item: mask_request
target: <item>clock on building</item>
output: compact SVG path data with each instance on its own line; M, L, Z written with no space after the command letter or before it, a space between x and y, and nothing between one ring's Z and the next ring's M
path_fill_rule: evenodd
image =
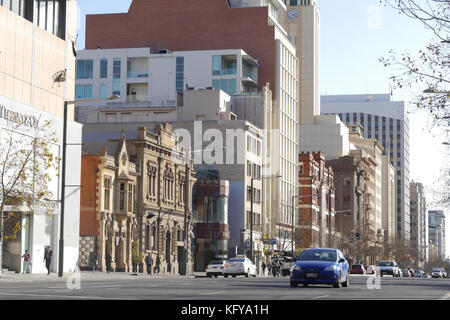
M299 13L298 12L296 9L290 9L288 12L288 18L291 20L295 20L299 17Z

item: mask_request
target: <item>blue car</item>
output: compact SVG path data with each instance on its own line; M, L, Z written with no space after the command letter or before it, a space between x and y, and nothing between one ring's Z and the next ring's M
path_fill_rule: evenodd
M302 252L299 256L291 274L290 283L291 287L297 287L298 283L306 287L310 284L323 284L332 285L336 288L338 288L342 285L344 287L348 287L349 264L340 250L327 248L310 248Z

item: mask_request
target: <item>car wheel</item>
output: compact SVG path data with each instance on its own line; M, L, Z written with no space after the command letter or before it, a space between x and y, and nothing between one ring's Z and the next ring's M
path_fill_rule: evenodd
M218 278L218 275L214 275L215 278Z
M250 277L249 276L250 270L248 269L247 273L245 275L246 278Z
M298 284L295 282L290 282L290 287L297 287Z
M227 278L228 278L228 274L224 274L224 277Z
M237 277L235 276L237 275L232 275L233 278Z
M308 287L308 284L307 283L303 283L303 287Z
M334 288L340 288L341 284L340 274L339 273L337 281L333 285Z
M348 287L349 286L348 277L347 275L346 281L342 283L342 287Z

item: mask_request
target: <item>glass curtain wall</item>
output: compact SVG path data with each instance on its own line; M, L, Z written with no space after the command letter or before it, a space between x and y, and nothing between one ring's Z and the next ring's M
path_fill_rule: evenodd
M42 28L48 32L61 38L61 39L65 39L66 6L66 0L0 0L0 5L5 7L10 10Z

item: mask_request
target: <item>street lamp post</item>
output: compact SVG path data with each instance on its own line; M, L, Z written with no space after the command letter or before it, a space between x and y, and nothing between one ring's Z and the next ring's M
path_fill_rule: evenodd
M64 246L64 225L65 203L66 173L65 175L67 158L66 160L67 134L68 112L68 105L71 104L72 105L85 103L98 102L118 99L121 96L112 96L105 99L93 99L70 101L64 101L63 129L62 154L62 161L61 200L60 234L59 243L59 253L58 274L59 278L63 276Z

